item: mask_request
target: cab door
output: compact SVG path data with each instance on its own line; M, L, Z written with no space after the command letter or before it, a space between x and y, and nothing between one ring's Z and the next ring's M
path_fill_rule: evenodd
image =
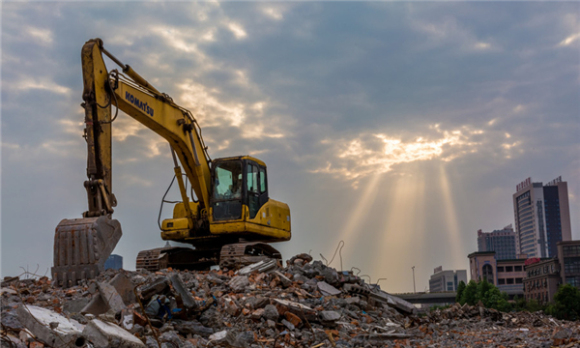
M268 194L267 179L266 168L263 166L258 166L259 174L259 206L261 207L266 203L268 202L269 198Z
M245 184L247 204L249 209L250 219L254 219L262 206L267 203L269 199L267 183L267 178L266 167L258 164L253 161L246 161L246 182Z
M246 181L247 197L250 219L254 219L257 213L260 208L260 199L259 174L258 165L254 162L248 161L246 167Z

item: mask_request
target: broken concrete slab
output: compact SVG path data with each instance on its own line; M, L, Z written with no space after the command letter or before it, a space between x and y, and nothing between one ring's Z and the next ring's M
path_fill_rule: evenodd
M321 321L326 322L333 322L338 320L341 318L341 314L335 311L323 311L319 312L319 317Z
M264 309L263 316L267 319L274 320L272 321L277 321L280 315L275 305L266 305Z
M90 300L87 298L81 298L77 299L71 300L66 300L64 303L63 308L63 312L68 313L81 313L82 310L89 304Z
M223 343L226 341L227 331L228 330L224 330L215 333L209 336L209 340L214 343L221 344L219 343Z
M230 280L228 284L233 291L236 292L243 292L249 285L250 284L247 276L246 276L239 275L234 277Z
M381 291L388 300L389 305L409 314L413 313L416 309L414 305L407 301L400 298L396 296L391 295L383 291Z
M137 302L135 297L134 290L134 285L124 272L120 272L108 283L115 288L117 292L121 297L125 305L129 306L129 305Z
M341 291L337 289L333 286L323 281L321 281L317 283L318 290L325 296L335 296L341 294Z
M346 291L356 295L366 297L369 303L377 302L386 304L404 313L409 314L413 313L415 309L414 305L409 302L404 300L400 298L389 294L384 291L376 289L375 292L361 286L354 284L344 284L343 289Z
M81 314L86 314L99 315L105 313L109 310L109 307L102 297L101 298L100 294L96 293L92 298L88 304L83 308L80 311Z
M116 347L119 348L146 348L146 345L129 332L116 325L102 321L98 319L94 319L88 323L82 333L96 348Z
M204 326L200 323L196 321L188 321L176 320L173 322L176 330L180 333L184 335L190 334L195 335L199 335L203 337L207 337L213 334L214 330L210 328Z
M300 303L281 299L273 299L276 304L276 309L277 307L279 313L283 315L288 311L293 313L302 319L305 318L308 320L316 320L317 318L316 312L311 308L307 306Z
M186 309L190 309L194 308L195 304L195 300L191 294L187 289L183 281L178 274L173 274L169 279L172 285L174 290L178 293Z
M2 287L4 288L0 288L0 295L2 295L6 293L12 295L16 295L19 293L15 290L7 287Z
M2 313L1 320L2 327L4 327L12 330L17 332L23 329L24 327L20 321L17 315L14 311L10 311L12 312L6 312Z
M115 313L122 311L126 306L121 296L117 291L113 285L103 282L97 282L97 286L101 297L111 310L112 309Z
M30 330L31 333L35 335L36 339L48 345L56 347L82 347L86 342L81 330L82 325L74 322L55 312L45 308L29 305L21 304L17 309L18 317L23 326Z
M242 275L247 275L255 271L262 272L266 272L275 269L277 266L277 260L273 259L269 259L271 260L263 260L253 264L249 265L238 270L237 274Z
M285 275L278 271L274 271L273 274L277 275L279 278L281 283L285 288L290 286L292 285L292 281L287 277Z
M165 277L161 277L144 286L140 288L142 299L143 297L143 302L148 302L153 295L163 293L169 286L169 280Z

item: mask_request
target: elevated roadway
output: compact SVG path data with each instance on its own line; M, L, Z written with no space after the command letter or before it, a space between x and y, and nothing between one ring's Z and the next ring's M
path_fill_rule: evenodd
M444 304L455 303L456 293L455 291L446 291L448 292L442 292L427 293L425 292L413 293L391 294L414 304Z

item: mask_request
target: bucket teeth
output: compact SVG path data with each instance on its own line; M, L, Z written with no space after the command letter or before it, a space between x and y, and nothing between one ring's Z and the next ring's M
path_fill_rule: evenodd
M57 286L68 287L76 285L79 280L96 278L104 269L104 263L112 252L122 235L121 227L119 222L106 216L101 217L74 219L65 219L60 222L55 231L54 252L53 266L51 270L53 281Z

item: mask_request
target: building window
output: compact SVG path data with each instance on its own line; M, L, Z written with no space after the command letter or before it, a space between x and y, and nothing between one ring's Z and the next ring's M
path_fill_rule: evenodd
M506 266L505 268L506 272L513 272L513 266Z
M516 284L521 284L523 283L523 279L521 278L516 278L515 281Z
M514 279L512 278L508 278L507 280L507 284L514 284Z
M501 278L498 278L498 285L504 285L505 283L505 279Z
M564 260L564 272L567 273L580 273L580 257L565 257Z
M492 268L490 264L484 264L482 268L483 279L486 279L488 282L493 283L494 283L494 279L493 272Z
M580 276L575 276L577 277L566 277L565 281L566 283L576 287L580 287Z
M580 245L574 245L572 246L564 246L563 249L563 256L573 256L580 255Z
M499 265L497 268L497 272L499 273L504 272L504 267L502 266L500 267Z
M515 266L515 271L517 272L521 272L522 270L522 266Z
M447 282L447 291L451 291L455 290L453 288L453 282Z

